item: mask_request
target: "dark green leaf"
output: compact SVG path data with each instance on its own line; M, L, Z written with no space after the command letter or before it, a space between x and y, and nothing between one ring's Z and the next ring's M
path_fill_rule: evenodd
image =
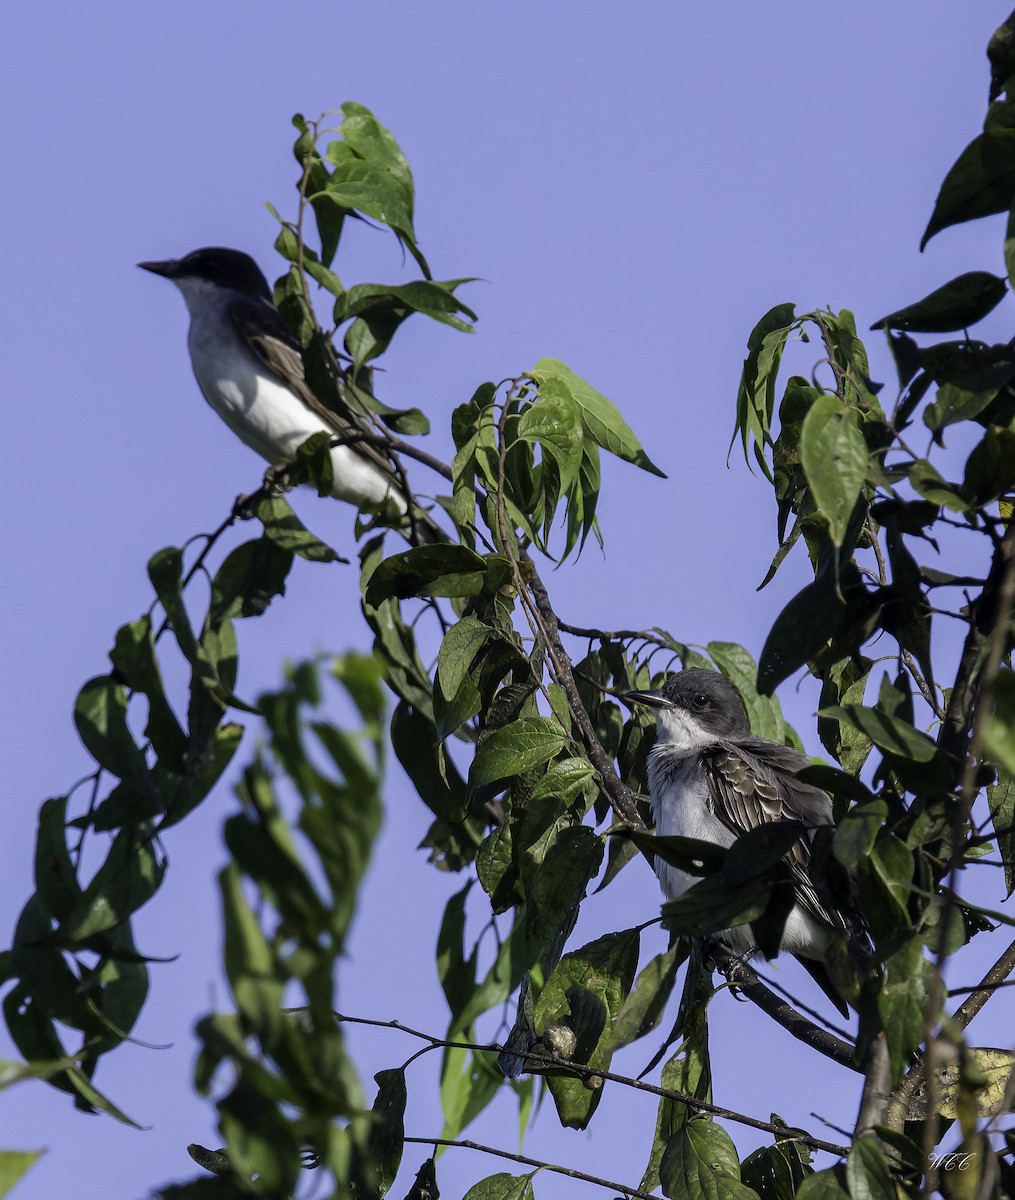
M995 129L976 138L967 146L948 173L942 185L928 226L921 240L921 251L935 234L946 227L1010 209L1015 198L1015 130Z
M484 558L465 546L448 544L416 547L390 557L381 562L370 576L365 595L366 603L375 608L391 596L402 599L414 596L473 596L479 594L485 582L488 564Z
M984 271L966 272L934 291L922 299L875 322L871 329L887 328L927 333L941 333L962 330L978 322L996 307L1004 297L1008 289L1006 280ZM1015 186L1015 174L1011 180Z
M81 890L67 843L67 830L66 821L67 797L47 800L40 809L35 854L35 884L39 898L48 916L59 922L66 918L80 898Z
M931 972L931 963L924 958L922 937L916 935L906 940L901 947L885 959L885 972L878 998L878 1010L885 1032L892 1068L893 1082L898 1084L912 1060L912 1056L924 1040L927 1003L927 986Z
M478 788L514 777L555 757L565 745L565 735L555 720L542 717L522 718L494 731L482 739L470 768L469 779L470 788Z
M878 832L887 819L888 809L885 801L877 799L852 808L839 823L835 833L834 846L835 858L847 869L854 870L860 861L870 854Z
M685 948L675 945L668 950L657 955L640 971L630 992L613 1021L611 1036L611 1053L651 1032L658 1024L673 989L677 970L687 953Z
M335 561L344 562L348 561L319 539L304 526L283 496L265 496L257 504L255 514L264 526L265 536L282 549L294 553L307 560L324 562Z
M631 828L618 832L617 837L629 839L642 850L657 857L665 863L692 874L701 875L712 873L720 867L726 858L726 850L712 842L672 835L664 836L649 834Z
M816 655L837 630L845 611L845 604L836 589L834 580L826 576L817 578L793 597L779 615L767 638L759 661L758 690L763 695L771 694L775 687Z
M242 544L231 551L219 568L212 582L212 595L208 621L214 626L220 625L223 620L262 615L274 597L284 595L286 578L293 562L292 553L279 547L273 540L263 537Z
M637 930L625 930L599 939L563 957L543 987L535 1007L535 1028L541 1035L550 1024L564 1023L577 1035L577 1045L572 1059L602 1070L608 1069L612 1054L611 1022L620 1011L633 983L637 966L640 938ZM580 1078L554 1075L547 1080L562 1124L570 1128L585 1128L599 1102L602 1089L589 1089Z
M796 322L794 304L784 303L771 308L755 326L748 340L748 355L745 360L738 392L735 428L731 448L739 431L746 461L750 462L750 452L752 445L755 458L768 479L773 478L764 454L769 442L772 417L774 411L776 379L783 351Z
M769 901L771 890L769 885L756 879L732 889L718 881L718 876L710 876L695 884L680 896L664 903L662 907L663 927L682 937L702 936L755 921L763 915Z
M136 744L127 724L127 703L124 688L110 676L99 676L88 681L79 692L75 705L74 718L77 730L85 747L99 764L146 796L152 793L150 777L144 755Z
M898 1194L884 1149L876 1136L870 1132L863 1135L854 1142L847 1156L845 1169L850 1197L854 1200L897 1200Z
M988 757L1010 775L1015 775L1015 672L1002 668L995 680L993 690L994 709L988 720L986 730L986 749Z
M1004 865L1004 874L1007 899L1015 889L1015 776L1002 770L999 774L997 784L987 787L987 794L993 828L999 854Z
M915 490L927 500L937 505L942 505L956 512L963 513L969 510L970 504L962 495L956 486L946 481L927 459L918 459L911 464L909 470L909 480Z
M882 749L902 758L909 758L920 763L930 762L936 754L936 745L929 737L905 721L877 709L854 704L840 706L832 706L819 712L820 716L849 722Z
M660 1181L664 1195L673 1200L700 1200L703 1196L713 1200L758 1200L757 1193L741 1183L739 1158L728 1134L710 1119L696 1118L683 1125L671 1139L665 1150L660 1167Z
M150 617L146 616L139 620L125 625L118 631L110 659L131 691L143 693L148 699L148 717L145 732L161 762L173 766L181 766L187 752L187 739L166 697L158 661L156 657Z
M116 834L106 858L60 926L58 936L65 943L79 942L111 929L125 921L151 898L160 886L168 862L157 850L151 837L146 837L135 828L128 826Z
M381 1071L374 1076L378 1091L371 1112L373 1119L368 1136L368 1149L370 1163L376 1175L376 1185L379 1196L384 1196L390 1188L398 1171L403 1151L404 1125L404 1116L407 1097L405 1075L403 1070L390 1069Z
M1001 496L1015 488L1015 431L992 425L987 430L983 438L971 453L966 463L964 485L976 498L977 502L981 504Z

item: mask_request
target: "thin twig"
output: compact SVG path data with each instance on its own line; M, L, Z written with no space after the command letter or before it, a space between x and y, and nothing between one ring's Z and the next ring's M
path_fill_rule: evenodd
M541 1067L563 1072L571 1072L581 1079L596 1079L612 1082L646 1093L685 1104L699 1111L759 1130L782 1136L786 1134L786 1126L764 1121L711 1104L688 1094L654 1085L641 1080L560 1058L550 1058L544 1053L518 1050L513 1052L520 1057ZM460 1049L496 1055L504 1052L504 1047L496 1043L477 1043L444 1039L410 1027L396 1020L384 1020L350 1016L335 1012L337 1021L381 1028L389 1028L428 1042L430 1049ZM848 1148L815 1138L800 1130L794 1139L818 1149L841 1156L846 1154ZM298 1012L302 1009L287 1009L286 1012Z
M429 1138L410 1136L404 1136L403 1142L428 1145L465 1148L496 1156L504 1159L589 1183L642 1200L658 1200L654 1196L637 1188L586 1173L576 1169L550 1163L469 1140L457 1140L442 1138Z

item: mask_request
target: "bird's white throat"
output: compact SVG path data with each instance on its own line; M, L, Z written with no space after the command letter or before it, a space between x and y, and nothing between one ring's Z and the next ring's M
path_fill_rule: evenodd
M715 736L703 728L698 720L684 709L673 707L656 709L657 737L657 746L671 755L682 755L696 753L704 747L717 741Z

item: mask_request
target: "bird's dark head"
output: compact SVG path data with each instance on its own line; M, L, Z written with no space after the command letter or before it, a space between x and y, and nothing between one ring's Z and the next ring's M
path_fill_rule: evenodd
M147 261L136 264L141 268L171 280L187 295L188 287L207 285L216 288L234 290L246 295L257 296L271 301L271 292L266 279L254 260L244 252L222 247L207 247L193 251L181 258L159 261Z
M648 706L655 709L659 742L672 744L679 750L691 751L711 743L749 735L751 731L746 709L739 690L729 679L717 672L693 668L679 672L668 679L661 689L629 692L626 697L629 702Z

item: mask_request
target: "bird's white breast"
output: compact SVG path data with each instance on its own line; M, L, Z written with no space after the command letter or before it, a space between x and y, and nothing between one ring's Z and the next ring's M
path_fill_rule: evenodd
M333 430L278 379L273 376L238 335L224 339L211 332L219 323L192 319L188 341L195 376L208 403L238 437L271 465L293 459L300 444L316 432ZM348 447L343 446L332 449L334 480L332 495L353 504L382 503L389 499L404 512L404 499L392 490L392 477ZM220 314L225 329L230 327L228 311ZM192 298L184 293L193 314Z
M699 737L692 749L680 754L678 738L695 742L693 725L680 726L673 718L682 716L670 710L659 710L660 739L648 756L648 770L653 816L657 835L694 838L728 848L735 840L733 833L712 814L707 805L707 781L698 756ZM799 905L793 905L785 925L779 949L821 960L829 940L830 931ZM701 878L656 859L656 872L665 896L670 899L680 896ZM756 954L757 947L749 926L743 925L720 932L719 936L738 954ZM663 727L661 721L671 717Z

